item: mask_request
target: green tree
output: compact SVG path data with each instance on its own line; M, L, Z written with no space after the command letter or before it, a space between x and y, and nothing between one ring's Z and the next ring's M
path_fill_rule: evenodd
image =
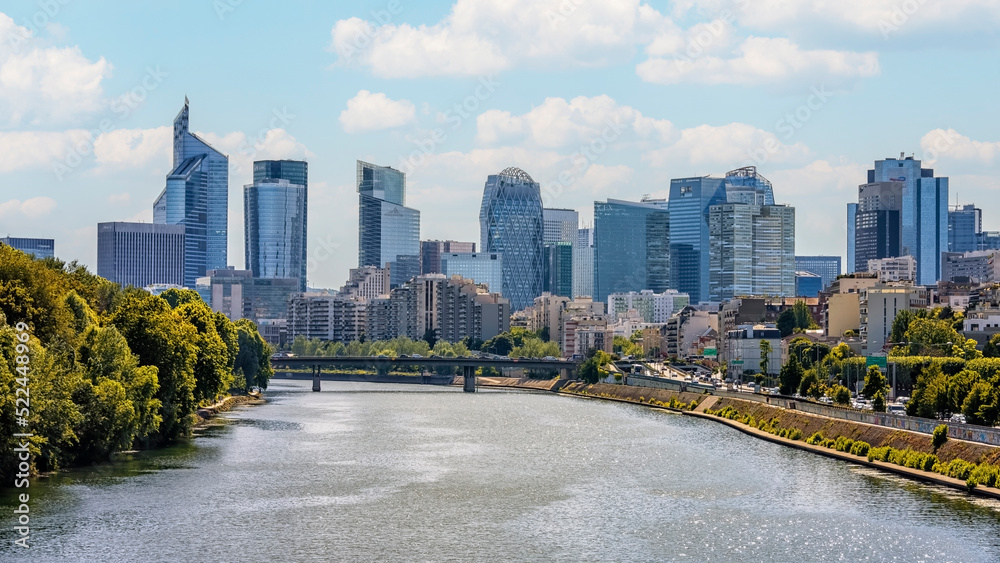
M851 395L849 389L841 385L835 385L832 389L830 395L834 402L839 405L846 405L850 404Z
M795 302L792 308L796 323L796 328L804 330L818 328L818 326L814 321L807 305L802 299Z
M763 374L769 374L769 366L770 354L774 351L769 341L765 339L761 339L759 343L760 355L760 372Z
M947 379L947 406L946 410L953 413L962 412L964 402L974 386L980 380L980 376L977 372L967 369L963 370Z
M984 354L977 349L977 342L973 339L965 339L959 336L952 347L951 354L954 357L962 358L968 361L984 357Z
M918 416L926 418L937 418L939 414L946 412L948 408L948 396L947 392L948 380L938 363L932 363L922 369L918 376L911 399L907 405L907 413L912 416Z
M990 426L995 426L998 421L998 412L997 389L987 381L978 380L973 385L966 396L961 406L961 412L966 416L969 423Z
M795 331L796 325L796 317L795 312L791 309L786 309L777 317L776 325L780 333L783 338L789 336Z
M167 301L172 309L176 309L181 305L192 303L198 303L205 304L201 297L196 291L188 289L180 289L172 288L160 294L159 297Z
M230 357L230 349L220 336L217 329L217 318L215 313L200 301L189 301L177 307L176 312L196 329L196 336L193 340L197 353L194 369L196 384L194 392L195 401L199 404L211 404L232 386L235 357Z
M890 341L895 343L906 342L906 332L909 328L910 324L915 317L914 313L907 309L898 312L893 321L890 334Z
M248 387L258 387L263 390L267 388L269 380L273 375L273 370L270 364L271 348L261 337L255 324L248 319L241 319L234 323L237 332L239 350L235 362L235 370L245 378Z
M988 358L996 358L1000 357L1000 340L1000 333L999 333L992 336L984 346L982 353L983 357Z
M874 399L877 394L881 393L883 400L887 393L888 382L886 377L878 366L870 366L867 371L864 380L864 386L862 392L866 397ZM883 405L882 413L885 410Z
M422 338L427 344L429 348L433 348L438 340L438 330L435 328L429 328L425 330Z
M799 394L805 397L809 396L818 399L822 394L820 383L816 370L810 369L805 374L800 383L798 390Z
M804 373L801 365L797 357L791 356L788 363L782 367L779 374L779 392L784 395L790 395L799 389Z
M515 345L511 337L508 333L502 333L486 341L482 346L482 351L502 356L508 356L513 349Z
M915 318L911 322L905 334L906 341L910 343L910 356L943 356L952 351L951 346L955 343L966 342L951 325L948 321L944 320L928 318Z

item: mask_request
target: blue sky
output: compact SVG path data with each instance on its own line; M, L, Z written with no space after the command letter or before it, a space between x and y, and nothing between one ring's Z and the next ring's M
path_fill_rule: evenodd
M989 0L691 0L665 2L567 0L315 2L208 0L165 3L52 1L7 3L0 14L0 235L54 237L58 256L95 267L97 222L152 219L151 207L170 168L170 125L187 94L191 102L191 127L230 157L230 264L243 268L242 186L250 182L250 161L265 158L306 158L310 163L310 286L339 287L357 260L356 158L406 170L408 205L422 211L422 237L478 241L478 211L486 175L519 165L541 183L547 206L575 208L589 222L594 200L665 194L670 178L715 174L753 163L773 182L777 201L797 207L797 254L846 254L845 208L874 160L911 153L951 181L951 200L983 207L985 229L1000 230L997 171L1000 155L996 94L1000 87L1000 2Z

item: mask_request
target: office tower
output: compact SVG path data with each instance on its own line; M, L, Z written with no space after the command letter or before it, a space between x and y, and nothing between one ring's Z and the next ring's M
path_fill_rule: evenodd
M405 207L405 174L395 169L357 161L357 181L359 196L359 267L372 266L390 268L390 286L397 287L414 276L419 275L420 267L420 215L419 211Z
M304 161L290 160L262 160L253 162L253 181L256 182L267 179L276 180L281 179L286 180L290 183L304 186L308 188L308 163Z
M295 278L299 280L299 291L306 291L306 209L307 189L305 185L293 184L287 180L264 178L244 187L245 256L247 269L257 278Z
M544 243L549 244L563 242L574 244L577 242L577 234L579 226L579 215L577 211L570 209L561 209L543 208L544 232Z
M948 251L961 253L979 250L979 242L982 232L982 211L973 204L950 207L948 215Z
M859 186L858 202L855 206L853 235L849 232L848 248L853 248L853 272L867 271L869 261L898 256L905 254L902 247L902 221L905 185L901 182L892 181L870 183Z
M124 286L144 287L157 284L185 285L186 265L185 258L186 238L184 225L115 222L98 223L98 252L97 275Z
M917 283L921 285L934 285L940 278L940 254L948 249L948 177L934 177L933 169L921 169L921 161L901 155L900 160L889 158L875 162L875 168L868 171L868 183L885 182L897 182L902 184L902 202L900 208L900 254L912 255L917 261ZM862 258L855 256L856 263Z
M1000 253L996 250L985 250L962 253L947 252L942 254L942 281L978 284L996 283L1000 281Z
M593 296L594 290L593 282L594 278L594 264L593 229L589 228L578 229L578 236L576 244L573 248L573 282L572 297Z
M219 269L227 267L228 203L228 158L194 134L189 132L189 104L186 97L184 105L174 121L173 146L173 168L166 178L166 186L154 203L154 223L161 224L183 225L185 229L185 263L184 286L194 287L196 279L204 276L208 269Z
M441 265L441 273L448 277L458 275L463 278L472 280L479 285L485 285L491 293L501 293L495 288L501 288L503 284L503 258L501 254L495 253L454 252L444 254L440 257Z
M437 273L443 273L441 261L444 254L457 253L476 253L476 243L472 242L446 241L438 241L421 241L420 246L421 268L420 274Z
M847 203L847 265L848 273L852 273L856 272L856 257L855 253L856 237L856 224L858 203Z
M573 297L572 285L573 267L573 245L568 242L557 242L545 245L543 291L559 296Z
M795 267L796 271L809 272L817 275L821 278L822 288L829 286L842 272L841 264L843 259L839 256L795 256Z
M671 180L669 198L670 224L670 252L672 271L671 286L679 291L689 294L693 303L697 303L708 300L709 290L709 235L708 214L710 206L726 202L725 179L708 177L675 179Z
M287 301L292 295L300 292L298 278L257 278L252 271L227 268L208 271L206 276L198 279L195 288L204 301L215 311L223 313L232 321L246 318L256 322L263 320L283 320L287 318Z
M727 202L757 205L775 205L772 183L758 173L755 166L749 166L727 172L725 178Z
M822 277L814 273L807 271L795 271L795 297L817 297L824 288Z
M725 300L741 296L795 296L795 260L794 256L795 208L783 205L751 205L740 203L727 203L710 206L710 284L709 299L714 300Z
M290 262L299 262L300 274L289 276L301 278L300 291L305 291L307 286L308 234L307 224L308 220L308 163L304 161L290 160L263 160L254 162L253 169L253 184L269 181L273 182L285 179L289 184L302 186L301 218L289 218L289 225L284 228L287 232L285 240L289 242L289 248L294 245L302 258L289 257ZM253 265L257 263L247 259L247 268L254 271L255 277L287 277L282 275L276 276L268 276L257 273ZM246 244L245 252L250 245ZM245 207L245 213L250 208ZM297 234L292 230L301 232Z
M996 231L982 231L977 238L978 240L978 250L991 250L1000 249L1000 232Z
M539 182L534 181L528 174L519 168L509 167L497 174L488 176L485 186L480 215L481 237L480 252L503 254L503 281L500 293L509 300L511 310L516 312L532 305L534 298L542 294L543 282L543 251L544 224Z
M23 238L17 237L0 237L0 244L4 244L13 248L32 255L37 259L50 258L54 258L54 239Z
M672 252L670 236L672 232L672 218L667 208L667 201L645 198L639 203L610 199L606 202L594 202L594 301L606 302L609 294L649 289L659 293L669 288Z

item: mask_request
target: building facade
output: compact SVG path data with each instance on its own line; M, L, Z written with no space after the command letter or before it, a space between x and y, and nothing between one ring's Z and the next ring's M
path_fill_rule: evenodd
M893 323L898 313L905 310L914 311L927 308L927 291L924 287L907 285L889 285L879 284L874 287L861 289L859 296L860 310L860 336L864 342L863 350L866 355L870 355L883 352L889 339Z
M544 228L543 243L548 244L563 242L572 244L576 244L578 239L579 221L579 215L577 211L570 209L563 209L543 208L543 216Z
M956 253L970 252L980 250L979 241L982 231L982 211L973 204L959 205L949 207L948 218L948 251Z
M543 281L543 292L549 292L552 294L573 297L573 244L566 242L556 242L545 245Z
M670 286L679 291L690 295L693 302L697 303L709 300L709 207L726 202L725 178L699 177L691 178L671 179L669 197L670 227L669 231L671 267L672 271Z
M306 291L307 244L306 223L307 201L307 189L305 185L294 184L284 179L274 179L264 178L244 187L245 263L247 268L258 278L298 278L300 291Z
M97 275L124 286L144 287L159 284L168 284L194 286L185 284L186 274L185 250L186 244L185 226L180 225L116 222L98 223L98 252Z
M17 237L1 237L0 244L6 245L23 252L27 254L32 254L37 259L54 258L54 239L25 238Z
M710 298L719 301L741 296L795 296L795 209L789 206L767 205L763 206L738 203L727 203L713 206L709 209L710 241L710 262L709 266Z
M868 183L859 186L859 195L853 222L853 230L849 231L849 247L852 251L853 261L848 264L855 272L867 271L868 261L898 256L902 254L902 234L903 182L893 181Z
M421 274L438 273L443 273L441 261L442 255L452 253L476 253L476 243L472 242L448 241L438 241L421 241Z
M594 293L594 259L593 228L583 228L578 230L578 237L577 242L573 249L573 297L592 297Z
M510 167L497 174L489 176L485 184L480 216L481 238L480 252L503 255L503 279L500 293L509 300L512 310L519 311L531 305L535 297L542 295L544 268L544 224L540 185L521 169Z
M842 268L842 258L839 256L795 256L795 267L796 271L809 272L818 276L821 278L822 288L828 287L837 277L843 273Z
M441 273L449 277L457 275L467 279L473 280L476 284L485 285L490 292L502 295L503 271L503 255L498 253L453 252L444 254L440 257L441 265Z
M197 278L204 276L209 269L227 268L228 222L228 180L229 162L226 156L189 131L189 105L186 97L185 104L173 122L173 168L166 178L166 186L154 203L154 223L185 226L185 261L184 286L194 287Z
M744 372L763 373L770 375L777 375L787 359L787 349L780 335L780 331L772 324L745 324L728 331L723 335L726 342L724 348L729 377L744 381L752 381L752 379L744 379ZM761 341L766 341L770 346L771 352L767 354L766 371L762 371Z
M956 252L947 252L942 254L942 282L963 282L976 284L995 283L1000 282L1000 251L993 250L960 253Z
M299 336L310 339L348 343L360 339L365 334L366 324L367 301L359 298L340 295L332 295L316 293L296 294L289 299L287 310L287 339L292 340Z
M869 260L866 271L877 275L879 280L883 283L905 281L914 282L917 274L917 261L911 256L903 256Z
M670 215L665 201L649 199L635 202L610 199L606 202L594 202L594 300L604 302L611 293L649 290L661 293L670 287L671 256L670 235Z
M639 292L617 293L609 295L607 303L608 315L612 323L616 322L631 311L636 311L644 323L666 323L672 315L690 304L690 297L675 290L668 290L658 294L650 290L644 290Z
M819 275L806 271L795 271L795 296L800 297L817 297L824 287L822 279Z
M390 269L390 284L395 288L420 273L420 212L405 206L405 174L390 167L384 167L357 160L357 182L359 197L359 267L372 266Z
M299 292L298 278L255 278L250 270L239 270L232 268L208 270L207 275L197 280L195 288L204 300L214 311L224 313L232 322L246 317L256 323L264 320L286 320L288 299Z

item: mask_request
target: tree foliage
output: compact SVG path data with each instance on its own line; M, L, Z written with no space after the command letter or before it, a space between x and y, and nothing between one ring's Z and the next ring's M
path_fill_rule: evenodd
M779 392L784 395L792 394L798 390L804 375L804 371L796 356L790 356L789 362L782 367L779 374Z

